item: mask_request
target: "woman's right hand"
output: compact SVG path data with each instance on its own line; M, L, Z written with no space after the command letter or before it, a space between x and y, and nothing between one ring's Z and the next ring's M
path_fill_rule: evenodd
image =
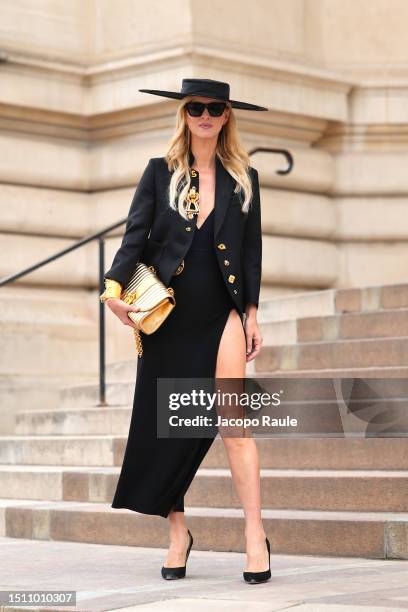
M130 312L137 312L141 309L138 307L129 305L125 302L119 298L107 298L106 303L110 309L121 321L124 325L128 325L134 328L135 326L134 322L130 319L127 313Z

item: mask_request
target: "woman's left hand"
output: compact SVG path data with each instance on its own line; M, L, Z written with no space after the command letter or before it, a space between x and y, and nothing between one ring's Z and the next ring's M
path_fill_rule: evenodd
M246 362L253 360L260 352L263 340L256 317L256 314L251 314L247 316L244 325L245 329L246 341Z

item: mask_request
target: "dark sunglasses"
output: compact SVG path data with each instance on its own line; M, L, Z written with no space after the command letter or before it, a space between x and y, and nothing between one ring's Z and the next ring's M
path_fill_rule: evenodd
M214 102L206 103L194 101L191 101L185 104L188 113L191 117L200 117L203 113L205 108L207 108L210 116L217 117L221 116L226 108L227 104L226 102Z

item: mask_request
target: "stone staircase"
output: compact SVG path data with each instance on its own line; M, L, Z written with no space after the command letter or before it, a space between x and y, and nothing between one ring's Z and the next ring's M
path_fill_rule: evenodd
M0 437L0 505L2 533L10 537L60 540L140 546L166 546L168 542L167 520L110 507L125 447L130 417L136 364L135 360L112 363L107 370L109 407L97 407L97 385L91 382L63 387L57 409L21 411L16 415L15 435ZM264 523L274 552L298 554L379 558L408 558L408 439L404 437L351 437L281 437L257 439L261 462L262 498ZM408 321L408 284L348 290L331 290L272 299L262 303L259 314L264 338L264 348L249 376L270 377L321 377L404 378L408 367L408 343L404 343ZM200 468L186 496L186 515L198 548L205 550L244 551L243 514L234 489L222 440L216 439Z
M290 296L276 300L270 300L260 312L265 347L256 362L256 372L281 376L391 377L405 377L408 369L408 285L390 285L344 290L330 290Z
M58 405L60 390L62 386L95 381L98 365L98 331L95 322L95 300L87 290L10 286L3 287L0 296L0 433L5 434L15 432L16 411L23 409L35 409L54 408Z

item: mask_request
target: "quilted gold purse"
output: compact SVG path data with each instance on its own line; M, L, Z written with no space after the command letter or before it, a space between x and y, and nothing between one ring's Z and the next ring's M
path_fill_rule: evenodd
M147 334L153 334L164 321L176 305L174 290L170 287L166 288L164 284L158 277L155 272L154 266L148 266L142 262L138 262L135 270L127 284L122 291L121 299L129 305L141 307L138 312L129 312L128 315L137 327L133 328L138 355L141 357L143 350L140 330Z
M137 312L128 312L128 317L136 324L133 328L136 346L139 357L143 355L143 348L140 332L150 334L157 330L173 309L176 303L174 294L174 290L170 287L166 288L164 284L158 277L155 272L154 266L148 266L142 262L138 262L133 273L125 287L121 290L120 299L129 305L137 306L141 309ZM105 286L112 282L109 278L105 280ZM103 300L104 293L101 297Z

